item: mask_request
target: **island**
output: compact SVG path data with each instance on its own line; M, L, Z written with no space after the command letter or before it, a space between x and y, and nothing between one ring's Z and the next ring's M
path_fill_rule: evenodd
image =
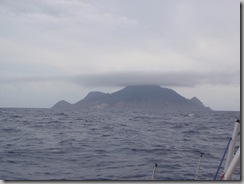
M81 100L73 104L67 102L63 100L55 104L52 108L57 109L97 109L104 110L108 109L117 110L123 110L146 109L151 110L174 111L208 111L212 110L208 107L205 107L203 103L196 97L188 99L175 92L174 90L156 85L134 85L132 86L128 86L118 91L111 93L105 93L97 91L89 92L87 96Z

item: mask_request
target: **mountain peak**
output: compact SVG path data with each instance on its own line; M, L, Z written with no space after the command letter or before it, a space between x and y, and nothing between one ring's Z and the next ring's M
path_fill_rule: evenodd
M158 85L130 85L128 86L127 86L123 89L131 89L131 90L135 89L139 89L143 90L148 89L155 89L153 90L157 89L161 89L162 88Z
M71 104L64 100L62 100L58 102L51 108L60 108L58 109L63 108L70 108Z
M201 106L204 107L204 105L198 98L194 96L194 97L190 99L192 102Z

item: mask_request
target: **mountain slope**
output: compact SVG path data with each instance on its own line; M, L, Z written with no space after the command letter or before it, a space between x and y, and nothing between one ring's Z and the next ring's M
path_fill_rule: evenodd
M74 107L77 108L81 108L85 106L93 106L91 105L96 104L102 101L108 97L110 96L110 94L106 94L101 92L89 92L91 93L87 93L89 94L83 99L74 104Z

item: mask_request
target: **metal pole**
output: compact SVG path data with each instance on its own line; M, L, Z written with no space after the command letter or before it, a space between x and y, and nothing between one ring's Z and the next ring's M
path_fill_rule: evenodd
M236 143L237 137L240 127L240 123L239 118L235 123L235 124L232 136L232 141L230 145L226 161L224 169L224 173L225 173L227 169L230 164L230 163L234 156L234 151Z
M240 147L239 147L234 157L226 171L222 179L223 180L230 180L235 168L236 168L237 165L240 159Z
M152 175L151 180L154 180L154 177L156 172L157 164L155 164Z
M196 181L199 173L200 165L203 154L202 152L199 159L196 175L195 178Z

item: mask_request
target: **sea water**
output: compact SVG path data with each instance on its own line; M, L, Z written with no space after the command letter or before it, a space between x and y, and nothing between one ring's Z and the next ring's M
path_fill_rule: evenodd
M199 180L213 180L215 174L222 158L229 139L232 135L234 123L240 116L240 112L217 111L201 112L177 112L121 111L97 111L44 109L0 108L0 179L3 180L150 180L152 175L154 165L157 164L155 180L194 180L200 156L202 152L203 154L200 165L198 177ZM240 163L234 173L233 180L240 180ZM236 151L240 143L240 136L238 136ZM218 178L219 180L223 167L222 165Z

